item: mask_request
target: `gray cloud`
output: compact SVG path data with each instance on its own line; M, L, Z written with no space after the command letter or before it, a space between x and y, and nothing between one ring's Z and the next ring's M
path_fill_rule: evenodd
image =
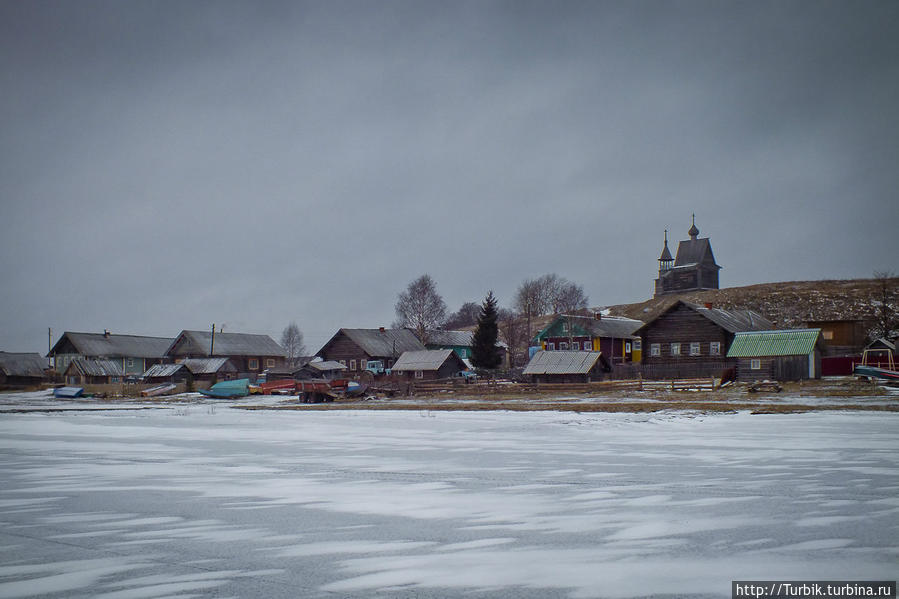
M181 329L227 323L227 329L273 334L296 319L313 350L340 326L376 326L392 322L396 294L421 273L431 273L451 310L492 290L507 304L521 279L554 271L583 285L596 305L643 300L651 293L663 228L683 239L693 211L703 235L710 235L725 286L780 280L869 276L873 270L895 269L899 140L899 10L895 3L540 2L285 2L0 3L0 203L1 348L10 351L41 350L47 328L174 335Z

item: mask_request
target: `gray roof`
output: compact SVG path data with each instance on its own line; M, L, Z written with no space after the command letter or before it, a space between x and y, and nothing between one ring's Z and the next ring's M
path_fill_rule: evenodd
M460 368L465 365L452 349L440 349L436 350L425 350L404 352L399 358L392 368L393 371L432 371L439 370L447 360L455 356Z
M68 343L72 344L78 354L88 357L105 358L126 357L137 358L164 358L169 345L174 341L170 338L98 333L65 332L50 352L50 356L59 353L66 353L60 350Z
M468 346L472 346L473 342L473 331L436 330L428 332L428 345Z
M285 357L285 350L270 337L266 335L239 333L217 333L214 340L213 356L270 356ZM209 356L210 344L212 337L212 331L195 331L183 330L169 346L166 353L173 351L175 347L179 345L179 351L177 355L198 354Z
M426 349L411 330L405 329L349 329L341 328L335 336L343 333L367 354L373 357L386 357L399 356L407 351L420 351ZM331 342L330 340L325 347Z
M48 367L47 360L37 353L20 353L4 352L0 351L0 369L6 376L35 377L44 377L44 369Z
M697 264L716 265L708 237L695 239L686 240L679 243L674 266L679 267Z
M698 312L730 333L734 333L748 331L764 331L774 329L774 324L759 314L751 310L726 310L718 308L708 308L694 304L687 304Z
M229 362L228 357L218 357L214 358L192 358L186 359L181 362L193 375L204 374L214 374L218 372Z
M319 361L317 362L309 362L306 366L322 372L341 370L346 370L347 367L339 362L335 361Z
M523 371L523 375L560 374L588 374L602 356L601 352L567 351L551 351L539 350L535 354Z
M155 364L145 371L142 376L144 378L158 378L175 376L174 375L181 369L186 367L182 364Z
M635 332L644 325L643 321L623 317L603 316L600 320L593 317L570 315L559 315L550 322L536 337L538 341L550 337L565 336L555 334L558 329L557 324L561 322L571 322L572 328L578 326L588 331L592 337L623 339L635 338Z
M72 361L68 368L73 369L82 375L91 376L104 376L123 377L124 373L119 363L111 360L101 359L95 360L78 358Z

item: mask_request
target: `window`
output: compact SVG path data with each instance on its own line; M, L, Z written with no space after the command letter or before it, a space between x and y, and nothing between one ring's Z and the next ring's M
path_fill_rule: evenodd
M568 331L568 326L567 322L562 322L562 331L563 333L567 333Z
M423 379L423 371L419 370L416 370L414 375L416 379Z
M680 356L681 354L681 344L679 343L672 343L670 347L672 356Z
M753 370L760 370L761 368L761 360L757 358L755 359L751 359L751 363L750 368Z
M822 334L823 339L828 340L832 340L833 338L833 331L831 330L824 330L823 329Z
M580 350L580 346L579 342L572 342L571 349L577 351L579 351Z
M559 349L562 350L567 350L568 348L568 343L566 342L560 342L559 345Z
M252 358L248 360L248 370L253 371L258 370L259 368L259 360L255 358Z
M632 352L632 344L628 342L626 343L625 344L625 353L629 353L628 354Z
M266 366L267 368L271 368L275 367L277 361L273 358L269 358L267 359L266 360Z
M134 359L132 358L128 358L127 361L127 366L129 367L133 367L134 365Z
M553 343L547 343L547 345L546 349L550 351L556 350L555 349L555 344Z
M350 370L355 371L357 368L357 362L355 359L351 359L353 360L350 360Z
M721 351L721 343L719 342L710 342L710 355L716 355L714 356L720 355Z
M461 348L459 352L460 355L463 359L468 357L468 350L464 348Z
M658 357L660 356L661 352L661 345L658 343L654 343L650 345L650 352L651 356Z
M642 351L642 339L638 338L633 340L633 350L636 351Z
M346 360L344 359L340 360L339 359L339 363L344 366L346 366Z
M699 356L700 354L700 343L698 342L691 342L690 345L690 355L693 356Z

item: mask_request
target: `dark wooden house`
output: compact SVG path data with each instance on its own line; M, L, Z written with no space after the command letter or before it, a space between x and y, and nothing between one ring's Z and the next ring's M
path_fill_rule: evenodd
M795 329L736 333L727 355L728 359L735 360L736 380L749 382L762 380L791 381L821 378L821 354L822 344L820 336L820 329Z
M47 360L37 353L26 353L4 352L0 351L0 387L7 388L20 388L38 385L44 381L47 364Z
M771 330L774 324L752 310L727 310L697 305L679 300L635 332L642 340L642 374L644 378L655 379L685 378L718 376L733 364L727 360L727 353L736 332Z
M399 357L407 351L422 351L426 349L412 331L407 329L353 329L341 328L316 354L324 360L338 362L347 367L348 375L359 374L365 370L368 361L381 360L385 368L391 368Z
M719 288L719 272L721 268L716 262L708 238L698 238L699 231L695 224L695 216L688 234L691 239L679 242L676 258L672 258L668 245L666 230L663 249L659 259L659 274L655 284L655 296Z
M404 352L392 367L393 372L402 377L412 380L432 380L450 378L462 371L467 370L467 366L455 351L451 349L411 351Z
M533 356L523 371L523 375L533 382L542 383L586 383L602 380L606 372L611 372L611 363L599 352L593 352L562 350L551 351L539 350Z
M285 364L285 350L267 335L184 330L171 343L165 354L174 362L180 362L187 358L228 358L241 376L254 377L266 369L278 367Z
M803 323L810 328L817 328L821 330L821 338L824 344L824 355L831 356L861 355L867 341L867 333L865 321L858 319L845 319L843 320L810 320Z

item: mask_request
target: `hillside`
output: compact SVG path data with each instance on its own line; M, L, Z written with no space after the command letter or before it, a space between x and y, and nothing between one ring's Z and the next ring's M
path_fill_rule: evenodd
M769 319L779 328L803 327L806 321L825 320L875 320L882 295L882 280L871 279L805 281L770 283L697 292L667 295L640 303L609 306L610 314L649 321L679 299L700 304L711 303L714 307L728 309L752 309ZM894 312L899 311L899 278L887 279L889 304Z

